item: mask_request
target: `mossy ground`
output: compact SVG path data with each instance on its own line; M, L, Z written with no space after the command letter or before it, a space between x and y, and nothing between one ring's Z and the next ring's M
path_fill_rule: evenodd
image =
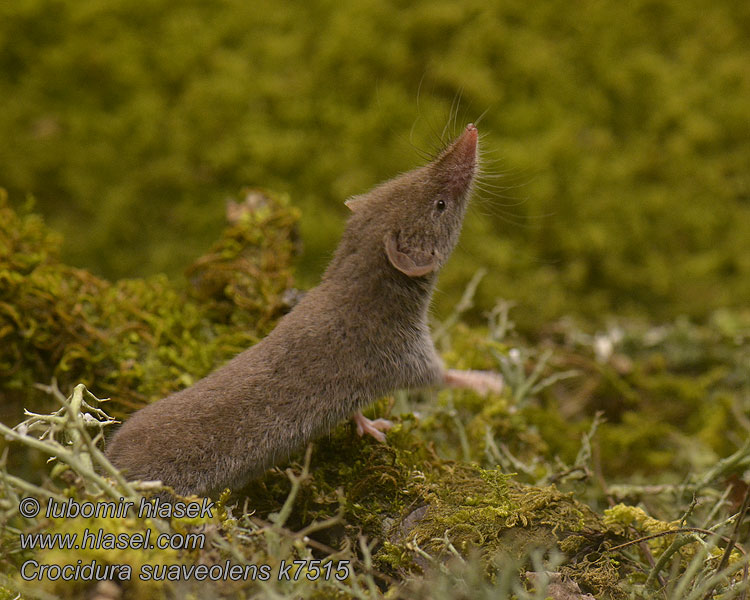
M0 190L0 369L9 375L0 381L4 409L18 411L19 405L36 406L43 394L32 385L55 377L64 389L80 382L96 386L102 395L113 395L113 413L122 415L189 384L269 332L278 316L288 309L283 294L291 288L291 263L294 252L298 214L286 197L243 192L242 197L258 197L264 200L227 229L206 255L187 268L189 282L176 286L164 276L121 280L113 283L62 263L59 258L60 238L47 229L29 207L19 213L10 208L5 192Z
M739 553L728 554L729 573L711 585L733 526L729 517L738 511L748 488L742 479L750 463L748 408L750 313L724 310L699 325L684 319L656 326L640 321L623 321L593 333L572 320L552 323L530 339L515 333L507 303L500 303L483 327L467 327L458 312L444 326L436 324L438 346L449 366L501 370L508 384L502 393L485 398L463 391L400 392L377 403L371 410L397 422L385 445L359 438L348 422L314 443L308 459L298 455L243 490L232 490L211 522L202 525L210 542L201 550L154 555L153 551L79 551L74 558L101 562L212 564L226 560L277 567L282 559L350 560L354 574L344 582L224 582L210 587L198 582L131 582L121 584L121 597L264 597L275 593L305 598L387 598L531 597L521 573L555 570L598 598L686 597L682 592L728 594L727 583L742 581ZM15 213L0 196L0 358L9 376L2 381L6 423L20 422L22 406L40 413L50 401L32 384L56 377L63 389L83 380L95 393L113 397L104 408L120 415L191 382L267 332L288 304L297 214L284 197L243 192L248 210L226 230L209 254L190 267L186 284L176 285L164 277L108 282L58 260L56 238L32 212ZM90 593L94 584L47 582L41 587L19 581L18 566L29 557L54 563L68 558L56 550L30 551L19 548L20 531L73 532L94 525L84 520L21 520L11 497L46 491L80 499L92 498L91 482L75 468L46 467L36 454L10 443L2 468L2 594L34 598L42 588L55 597L71 598ZM109 532L142 531L148 522L118 519L103 525ZM176 520L162 525L172 531L195 531L195 524ZM715 528L726 537L715 539L703 531ZM675 549L677 539L690 543Z

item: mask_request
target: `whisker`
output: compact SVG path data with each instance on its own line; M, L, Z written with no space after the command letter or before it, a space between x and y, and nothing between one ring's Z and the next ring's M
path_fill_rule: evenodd
M474 122L474 125L477 126L480 124L483 119L488 113L491 107L489 105L480 115ZM480 136L481 138L481 133Z

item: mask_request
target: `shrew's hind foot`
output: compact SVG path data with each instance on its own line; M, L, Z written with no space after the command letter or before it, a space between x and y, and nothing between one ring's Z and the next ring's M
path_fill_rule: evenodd
M369 434L377 440L384 443L386 441L386 437L383 431L388 431L394 424L390 421L382 418L374 420L371 420L366 417L360 412L357 412L352 418L357 427L357 432L359 436L363 436L365 434Z

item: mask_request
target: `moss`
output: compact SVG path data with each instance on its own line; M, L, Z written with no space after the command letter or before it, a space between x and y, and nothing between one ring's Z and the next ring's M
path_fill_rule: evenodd
M4 586L0 585L0 600L13 600L18 598L18 592Z
M628 527L632 527L646 535L662 533L668 531L673 530L679 526L678 522L667 523L651 517L641 508L622 504L619 504L604 511L604 522L607 527L617 534L621 535L625 533Z
M467 456L486 465L501 463L532 478L549 475L557 460L569 466L576 461L583 437L592 423L592 416L600 412L605 422L598 427L596 449L605 478L704 467L719 457L735 451L737 442L745 436L745 422L735 417L744 405L741 391L750 379L747 363L748 313L731 313L731 334L723 333L718 323L698 324L681 319L656 327L640 321L623 321L614 328L617 332L610 341L608 332L585 333L586 329L563 321L542 334L542 343L551 354L546 364L542 364L543 354L527 341L509 336L499 351L485 341L485 358L463 363L476 368L504 368L512 341L513 353L524 358L509 376L504 393L483 398L469 392L444 392L439 398L440 408L426 422L436 429L435 438L456 458ZM525 386L541 364L538 380L550 382L519 399L517 391ZM463 349L464 338L461 334L448 356L458 355ZM457 420L464 425L468 454L463 448ZM508 460L506 451L526 466ZM610 348L605 355L599 356L600 346ZM495 356L494 365L487 362L487 356ZM466 339L477 339L477 332Z
M370 536L383 538L387 532L387 522L399 515L417 498L416 486L440 461L415 436L413 421L405 420L389 431L389 444L377 444L358 437L349 424L339 426L326 437L316 442L310 465L311 477L302 485L290 527L300 526L317 518L326 518L343 508L345 517L353 521L345 530L356 538L357 532L365 532ZM289 480L282 471L276 469L269 472L264 479L240 491L240 496L248 498L249 503L262 516L276 510L289 491Z
M458 252L443 277L438 304L445 313L479 263L493 272L479 290L475 321L502 296L519 301L518 317L527 332L568 312L597 321L607 313L634 312L664 319L683 312L704 318L719 306L739 307L750 294L748 191L748 49L744 42L747 11L735 2L702 0L632 3L584 3L571 12L563 0L531 6L519 0L496 5L476 0L385 4L364 0L338 7L320 0L302 5L249 7L236 0L215 6L155 0L144 10L122 0L92 2L28 0L5 7L0 20L0 92L2 96L0 181L17 199L30 192L65 235L65 260L113 278L143 276L167 270L174 276L221 232L223 207L218 201L246 181L289 191L312 217L302 224L307 249L299 275L307 287L316 281L341 229L344 199L419 162L415 149L433 150L445 123L470 121L489 108L481 123L487 170L503 169L500 191L477 199Z
M79 549L74 552L56 548L34 552L33 558L41 565L59 565L76 564L79 559L82 565L94 563L102 567L118 565L127 565L131 567L131 575L127 581L123 580L121 585L124 593L131 597L145 597L157 599L165 599L169 597L169 587L164 582L152 581L144 581L138 576L143 565L164 564L186 564L194 562L195 558L170 549L95 548ZM156 539L160 532L149 522L132 518L122 519L89 518L51 520L44 527L44 532L76 535L82 540L87 529L89 533L96 534L100 529L109 534L118 535L150 534L152 541ZM35 588L66 597L78 597L87 595L96 584L78 577L72 581L65 581L61 579L54 581L45 578L33 584ZM18 584L22 583L18 574Z
M301 457L295 456L243 490L223 494L217 520L208 524L218 543L203 554L174 556L174 561L220 561L228 558L277 565L281 559L326 557L331 550L357 563L349 592L374 586L361 540L371 543L372 562L392 597L409 597L397 584L423 577L426 582L445 566L464 561L480 574L476 586L493 586L507 575L503 569L529 568L541 549L551 562L561 552L559 570L600 598L619 598L629 581L644 582L651 567L632 552L606 552L607 548L644 533L663 531L687 509L680 491L659 502L636 484L699 478L743 438L744 391L750 379L747 365L748 313L725 311L703 325L679 319L657 327L637 322L623 322L622 331L590 334L572 322L551 324L534 343L496 327L471 328L462 323L446 329L438 344L450 367L507 370L506 390L485 398L467 391L404 393L377 402L371 412L397 421L385 445L358 437L348 422L314 443L308 478L301 483L284 529L272 526L293 487L286 470L301 473ZM293 227L297 215L282 195L242 191L243 208L207 255L190 268L184 289L163 277L109 282L63 264L57 256L57 240L32 213L17 214L0 198L0 285L0 359L15 369L2 391L11 400L39 402L29 382L56 374L64 383L78 376L113 395L112 407L119 415L192 381L267 332L291 300L289 266L297 242ZM740 477L748 461L742 456L724 465L695 490L708 510L721 494L715 479ZM602 514L607 478L633 483L629 495L646 496L644 507L623 504ZM4 569L18 570L17 529L28 530L29 524L16 518L0 527ZM77 476L70 469L49 471L42 463L34 476L50 473L44 485L58 492ZM230 582L215 589L226 598L256 593L253 583ZM347 593L322 583L320 589L282 588L285 593L314 597ZM91 525L139 532L146 523L126 521ZM73 521L48 524L52 531L78 531L87 524ZM696 543L677 554L677 570L683 573ZM127 592L170 595L176 588L166 585ZM673 539L665 536L648 544L656 558ZM601 409L608 421L592 431L592 414ZM167 560L135 552L128 561ZM173 531L189 531L195 523L172 522ZM711 518L726 519L728 507L719 506ZM79 480L71 494L86 495ZM312 523L326 525L297 536ZM8 467L21 467L11 452ZM44 560L63 560L53 552ZM116 560L105 551L100 560ZM64 597L70 591L51 586Z
M285 196L256 193L261 200L243 212L241 220L227 228L212 250L188 270L191 280L186 289L161 276L109 282L59 262L59 239L46 229L40 218L27 211L19 215L9 207L4 191L0 196L0 350L0 367L11 376L2 379L0 391L6 398L6 411L23 403L27 408L40 404L41 395L31 384L56 377L63 389L79 381L95 386L100 395L111 395L113 414L121 415L189 384L266 334L288 306L283 295L291 286L291 262L295 249L295 227L298 215Z
M288 196L244 188L240 194L241 203L234 204L233 213L230 217L230 226L208 252L187 269L187 275L191 282L190 293L203 304L213 322L230 323L235 327L245 327L263 334L269 331L278 316L289 305L284 293L290 289L290 259L297 246L296 227L300 211L292 206Z
M524 559L533 549L554 547L573 536L575 540L564 546L571 555L584 554L600 544L606 529L600 518L588 507L552 486L542 487L523 485L498 469L483 469L473 465L443 460L429 450L412 418L407 418L390 431L387 446L359 438L348 424L337 428L329 436L315 443L310 465L310 478L302 485L288 527L298 529L318 519L325 519L342 510L342 521L337 525L312 535L319 541L335 548L357 546L360 534L379 541L373 557L379 567L402 577L427 567L417 547L441 561L451 557L449 544L465 557L479 553L488 573L492 573L495 556L504 554L515 560ZM239 492L239 497L262 518L266 518L280 506L290 489L289 481L283 472L274 468L260 481Z
M474 544L480 546L488 556L500 552L520 559L535 547L549 547L550 543L576 532L589 532L602 528L594 513L568 495L562 494L553 487L543 488L519 484L496 470L490 471L467 467L462 475L454 474L435 486L443 490L452 490L447 494L440 494L432 503L419 534L421 540L438 539L443 535L452 541L457 549L465 551Z
M519 484L508 475L496 470L485 470L467 465L446 466L445 475L426 487L424 498L430 506L423 519L415 530L414 539L420 546L432 549L440 556L444 556L449 542L460 552L466 554L471 549L479 547L487 559L501 552L519 560L535 547L548 547L558 539L582 530L593 531L602 527L592 511L569 496L560 493L553 487L541 488Z
M617 560L606 556L600 557L595 556L585 558L574 566L566 565L559 570L562 574L571 578L583 588L594 593L597 598L609 600L622 600L628 596L621 588L621 583L623 579L621 566Z

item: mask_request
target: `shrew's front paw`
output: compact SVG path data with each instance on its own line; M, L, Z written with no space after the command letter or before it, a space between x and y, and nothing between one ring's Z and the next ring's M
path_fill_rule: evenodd
M486 371L475 371L471 370L465 371L451 369L446 371L444 375L444 384L449 387L456 388L470 389L482 395L485 395L491 392L498 393L502 391L504 384L502 376L497 373Z

